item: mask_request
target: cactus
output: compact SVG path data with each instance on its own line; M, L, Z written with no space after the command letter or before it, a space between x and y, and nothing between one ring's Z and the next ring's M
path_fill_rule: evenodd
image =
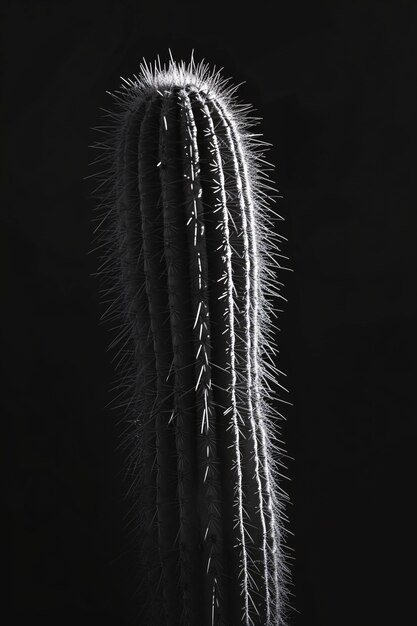
M283 298L275 271L286 269L278 261L281 236L273 229L280 218L269 206L274 193L264 155L267 145L251 129L257 122L249 105L239 104L230 82L203 62L177 63L171 58L168 65L141 63L139 75L125 82L113 95L114 109L105 112L108 123L98 128L104 139L94 145L102 151L94 163L104 163L96 193L100 198L95 239L103 253L97 273L102 281L102 299L107 307L101 319L113 320L117 326L111 346L115 351L119 407L123 406L131 496L135 507L132 515L140 542L138 557L143 605L141 623L152 625L282 625L285 619L288 573L283 544L285 495L279 479L283 455L278 437L280 413L271 405L271 398L286 403L276 392L282 373L275 367L272 317L275 313L271 297Z

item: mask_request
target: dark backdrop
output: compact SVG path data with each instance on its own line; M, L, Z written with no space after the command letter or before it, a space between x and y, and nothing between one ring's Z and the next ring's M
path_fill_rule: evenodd
M119 75L132 76L142 57L168 59L168 46L176 59L195 57L224 68L224 75L247 83L238 90L241 98L256 105L266 140L275 144L268 157L277 166L273 176L283 197L278 208L286 220L279 228L289 241L284 250L294 271L285 275L287 303L280 319L278 368L285 370L294 408L287 408L284 435L290 457L287 485L293 504L288 510L294 555L292 626L373 626L411 623L410 604L415 591L410 578L414 466L416 423L413 412L415 379L414 191L415 159L415 3L403 0L342 2L253 2L251 6L204 3L36 1L3 2L2 35L4 70L2 82L2 280L2 421L4 452L6 545L1 557L9 589L2 609L11 611L7 624L122 626L129 623L134 565L125 528L121 453L117 451L116 414L107 407L113 375L107 328L99 324L98 284L90 275L96 268L96 256L87 254L90 247L92 207L89 163L95 155L88 145L98 138L90 128L98 123L100 107L112 104L105 91L119 87Z

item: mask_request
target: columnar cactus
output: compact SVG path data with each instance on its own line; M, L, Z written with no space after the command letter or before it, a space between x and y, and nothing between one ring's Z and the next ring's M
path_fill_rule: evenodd
M282 455L277 436L279 414L271 405L271 398L284 402L270 385L282 388L274 361L272 296L280 298L277 270L284 269L278 262L280 236L274 230L275 215L269 206L273 191L264 162L265 143L249 129L256 123L247 105L237 104L234 87L202 63L176 64L172 58L167 66L141 64L139 76L127 81L114 95L115 109L107 114L111 124L102 128L104 141L97 144L107 165L101 173L99 216L96 234L104 251L99 272L109 306L102 317L116 320L118 331L113 341L121 374L118 383L125 415L131 482L140 546L138 557L144 604L141 623L152 625L283 625L287 574L282 545L284 493L278 481Z

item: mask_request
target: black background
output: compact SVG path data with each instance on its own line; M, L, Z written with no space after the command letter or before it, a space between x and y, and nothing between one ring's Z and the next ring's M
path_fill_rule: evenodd
M286 220L279 231L290 239L284 250L294 271L277 278L285 281L288 303L280 317L278 368L285 370L294 408L287 408L284 435L290 456L287 485L293 504L288 511L294 552L291 626L370 626L412 623L412 539L415 532L412 521L416 420L413 412L415 380L414 188L415 162L415 73L416 3L407 1L289 2L231 4L135 2L24 2L3 2L2 159L2 309L3 457L6 461L6 533L2 561L9 587L2 609L11 611L7 624L81 625L126 625L134 612L131 605L134 565L126 531L122 454L117 449L116 414L107 407L113 375L108 330L97 322L100 314L95 255L90 253L93 181L83 180L95 155L88 145L98 139L91 127L99 124L99 108L112 105L105 91L119 88L119 76L132 77L142 58L167 60L169 46L176 59L189 59L191 50L237 82L246 81L239 89L239 98L256 105L265 139L274 145L267 157L277 166L273 176L283 197L278 209Z

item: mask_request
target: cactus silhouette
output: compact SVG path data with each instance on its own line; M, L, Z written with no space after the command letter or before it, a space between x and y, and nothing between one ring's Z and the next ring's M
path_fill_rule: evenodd
M116 330L111 346L115 351L119 407L123 406L133 524L137 528L142 610L140 623L152 625L284 625L288 574L283 543L286 495L279 481L283 455L278 437L280 413L272 406L273 399L282 402L278 388L286 391L279 381L281 374L274 362L274 299L282 297L277 272L285 269L278 261L282 236L277 233L276 222L282 219L270 208L275 193L264 156L267 145L251 128L258 123L250 105L240 104L228 80L202 62L177 63L171 58L167 65L141 63L140 72L113 94L114 108L105 112L108 123L98 128L104 139L94 144L100 151L99 187L94 191L100 198L95 239L102 255L97 274L102 282L103 320L114 320Z

